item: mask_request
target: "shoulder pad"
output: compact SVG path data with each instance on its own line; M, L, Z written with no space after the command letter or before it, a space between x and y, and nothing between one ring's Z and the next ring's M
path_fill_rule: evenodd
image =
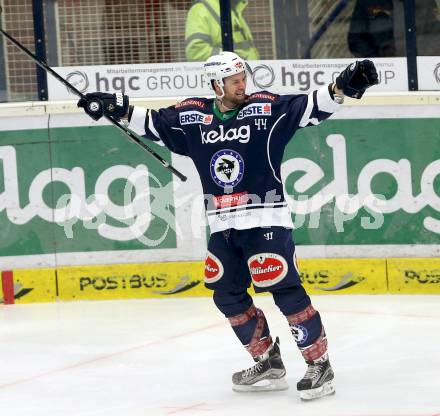
M271 93L267 91L262 91L251 94L247 98L247 102L254 101L261 101L259 100L265 101L269 100L273 102L274 102L279 99L279 95Z
M192 108L203 109L207 108L207 101L209 101L205 98L189 98L177 103L175 106L176 109L192 107Z

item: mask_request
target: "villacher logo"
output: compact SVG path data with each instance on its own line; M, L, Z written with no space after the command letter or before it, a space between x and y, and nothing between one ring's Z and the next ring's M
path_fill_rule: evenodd
M205 283L213 283L221 279L224 273L224 268L222 262L215 255L208 251L205 261Z

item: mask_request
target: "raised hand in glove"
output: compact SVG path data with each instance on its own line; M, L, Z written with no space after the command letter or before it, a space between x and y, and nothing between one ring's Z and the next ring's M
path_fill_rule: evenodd
M86 94L85 98L81 98L76 105L85 109L84 110L93 120L99 120L103 115L111 117L117 121L118 121L127 114L129 107L129 97L120 93L113 94L107 93L95 92Z
M345 95L353 98L360 99L368 87L378 84L378 75L374 63L370 60L366 59L361 61L357 61L345 68L335 80L337 88L341 89Z

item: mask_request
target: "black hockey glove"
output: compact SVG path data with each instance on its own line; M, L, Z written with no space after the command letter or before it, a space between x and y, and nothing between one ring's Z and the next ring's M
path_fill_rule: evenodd
M336 79L336 86L340 89L342 89L345 95L353 98L360 99L368 87L378 84L378 75L374 63L370 60L366 59L361 61L357 61L344 69Z
M87 98L82 98L78 101L77 106L84 108L85 112L94 120L99 120L104 115L109 116L118 121L127 114L129 106L129 97L120 93L113 94L107 93L95 92L93 93L89 93L84 96Z

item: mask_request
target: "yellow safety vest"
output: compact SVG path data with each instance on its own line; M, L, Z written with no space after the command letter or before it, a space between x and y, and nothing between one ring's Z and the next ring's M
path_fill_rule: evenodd
M222 49L222 42L220 20L220 8L218 0L197 0L188 13L186 24L185 42L186 44L186 58L190 61L204 61L211 56L219 53ZM247 5L247 0L237 2L236 6L231 8L231 14L234 48L234 52L246 60L259 60L259 53L254 44L252 34L242 14Z

